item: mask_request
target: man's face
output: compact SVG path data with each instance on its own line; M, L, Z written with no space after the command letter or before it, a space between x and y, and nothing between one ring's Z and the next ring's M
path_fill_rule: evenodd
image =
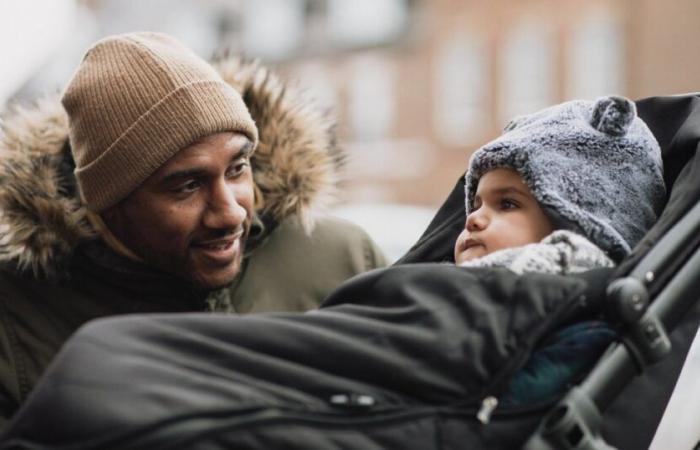
M241 134L227 132L211 135L177 153L123 201L103 214L105 221L113 233L131 250L152 266L181 277L201 289L212 290L223 287L232 281L240 269L244 246L250 227L254 201L254 190L249 157L253 144Z
M474 209L467 217L464 229L455 243L455 262L459 264L502 249L521 246L540 241L553 231L553 227L529 189L515 170L500 168L488 172L480 178L474 201Z

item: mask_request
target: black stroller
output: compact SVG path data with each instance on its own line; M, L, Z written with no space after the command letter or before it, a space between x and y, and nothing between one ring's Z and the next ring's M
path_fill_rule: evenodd
M102 449L106 448L367 449L517 448L540 449L646 448L650 444L700 322L700 156L696 155L700 138L700 95L651 98L638 102L638 110L661 144L669 196L663 215L630 256L616 269L600 269L569 277L538 274L518 276L504 269L467 270L448 264L421 264L450 261L453 243L464 222L463 181L459 181L418 243L393 267L364 274L345 283L329 297L320 310L302 314L263 314L239 317L204 315L127 316L96 321L85 326L68 342L1 438L0 448ZM499 395L540 342L562 326L590 317L605 317L619 332L621 343L613 344L589 373L567 392L535 404L510 408L498 405Z

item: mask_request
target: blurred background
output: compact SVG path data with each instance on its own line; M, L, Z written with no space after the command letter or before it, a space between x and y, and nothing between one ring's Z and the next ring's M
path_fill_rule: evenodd
M259 59L308 91L338 116L340 140L350 156L336 213L363 225L394 260L416 240L464 170L471 152L497 135L510 117L570 99L617 93L635 99L697 91L700 80L700 0L317 0L0 0L0 110L5 110L10 102L28 103L42 94L61 91L92 42L106 35L137 30L158 30L178 37L206 59L224 50ZM700 393L700 345L697 341L678 384L684 393L674 394L652 448L690 448L700 435L696 406Z
M224 50L257 58L310 92L322 106L330 108L338 115L340 140L350 156L337 213L363 224L394 258L404 251L408 242L414 242L465 168L471 151L497 136L508 118L566 100L618 93L634 98L697 91L700 69L698 54L700 1L689 0L349 0L0 0L0 106L3 110L10 101L29 102L43 93L59 91L71 76L88 46L105 35L136 30L159 30L175 35L206 59Z

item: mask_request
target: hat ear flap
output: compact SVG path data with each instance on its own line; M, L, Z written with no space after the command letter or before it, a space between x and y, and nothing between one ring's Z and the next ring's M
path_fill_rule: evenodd
M633 102L623 97L615 96L609 96L597 100L593 108L591 124L595 129L611 136L617 137L625 135L629 129L636 115L636 108Z

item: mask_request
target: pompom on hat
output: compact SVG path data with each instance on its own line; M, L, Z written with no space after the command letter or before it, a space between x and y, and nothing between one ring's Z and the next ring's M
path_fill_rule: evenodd
M258 131L240 94L223 80L214 68L174 38L161 33L137 32L108 37L98 42L87 52L61 98L69 119L71 149L76 165L75 174L85 203L91 211L100 212L120 202L180 150L211 134L230 131L241 132L257 145Z
M623 259L639 241L656 220L665 202L665 189L660 148L651 131L637 115L634 103L624 97L610 96L593 101L577 100L554 106L533 114L517 117L508 124L502 136L480 148L473 154L465 179L466 206L467 214L473 209L475 193L480 179L486 172L498 168L511 168L518 172L556 228L570 230L586 237L617 261Z

